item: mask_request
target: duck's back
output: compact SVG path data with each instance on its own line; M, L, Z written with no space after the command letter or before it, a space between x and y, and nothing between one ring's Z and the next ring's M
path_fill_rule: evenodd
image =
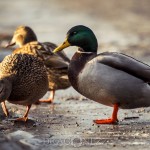
M55 47L56 49L56 45L52 43L48 42L41 43L36 41L32 42L30 42L25 45L22 47L15 50L14 50L13 54L14 52L14 54L19 53L17 54L22 53L31 54L37 57L43 61L46 67L53 68L61 68L68 67L70 60L66 55L64 52L60 52L57 54L55 54L52 52Z
M56 49L56 45L52 43L48 42L40 43L36 41L32 42L30 42L22 47L17 49L12 53L17 54L18 53L25 54L30 54L36 57L42 61L43 61L44 64L46 68L48 76L49 82L49 90L51 90L56 89L54 90L60 89L64 89L69 87L70 85L70 83L68 79L68 68L70 60L69 59L65 54L64 52L60 52L57 54L55 54L52 52L55 47Z
M1 71L1 75L5 76L9 76L9 77L12 82L12 91L8 99L8 101L14 103L27 105L25 104L31 104L35 101L36 101L43 96L46 92L48 88L48 80L46 70L42 61L32 55L26 54L11 54L13 55L6 56L2 63L0 65Z

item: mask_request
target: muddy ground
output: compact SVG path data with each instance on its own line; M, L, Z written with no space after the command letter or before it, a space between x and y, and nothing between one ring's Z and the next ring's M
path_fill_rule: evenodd
M29 115L29 119L27 123L22 123L14 122L11 118L22 115L26 109L22 106L14 105L7 103L10 112L13 117L5 118L0 107L0 150L6 150L35 149L40 149L47 150L51 149L60 150L64 149L66 150L79 149L83 150L110 149L116 150L121 149L140 149L147 150L150 146L150 108L142 108L131 110L119 110L119 123L115 125L95 125L92 120L96 119L107 118L111 116L112 108L102 105L87 99L78 94L73 88L69 88L69 89L56 92L54 105L50 104L34 105L31 110ZM34 29L37 34L39 41L50 41L58 44L62 42L68 29L73 26L79 24L83 24L89 26L95 33L99 42L99 52L108 51L115 51L124 53L150 64L150 0L129 0L123 1L115 0L105 1L101 0L97 1L89 0L76 1L62 0L47 0L43 2L42 0L32 1L29 0L23 1L14 0L13 3L9 0L0 1L0 43L1 51L0 60L12 51L3 48L10 39L16 27L23 24L30 26ZM75 48L69 48L65 51L70 58L74 52Z

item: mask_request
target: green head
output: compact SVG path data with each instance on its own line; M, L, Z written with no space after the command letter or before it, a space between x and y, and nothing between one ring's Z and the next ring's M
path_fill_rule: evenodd
M54 52L60 51L69 46L77 46L81 48L84 52L97 52L98 45L97 40L95 35L91 29L87 27L82 25L77 25L79 26L75 26L68 31L67 33L67 37L64 43L60 46L55 49Z
M21 26L17 27L17 28L14 33L13 37L11 41L6 47L12 46L15 45L19 45L19 47L21 47L26 44L33 41L37 41L37 38L34 32L30 27L26 26Z

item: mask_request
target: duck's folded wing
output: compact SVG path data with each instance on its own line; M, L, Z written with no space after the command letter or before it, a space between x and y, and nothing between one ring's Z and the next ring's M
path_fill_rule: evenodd
M60 69L61 68L68 68L69 63L70 61L68 57L62 52L59 53L61 54L55 54L52 52L57 46L54 44L49 42L43 42L45 43L40 43L36 44L40 46L37 48L36 46L36 50L38 57L39 57L43 59L44 63L47 67Z
M70 60L64 52L65 51L61 51L55 54L53 52L53 50L58 46L53 43L49 42L45 42L40 44L42 44L42 47L43 45L45 49L45 53L48 53L53 55L58 55L62 60L67 62L70 63Z
M101 63L103 64L114 68L125 72L142 80L146 82L150 83L150 66L131 57L124 54L118 53L104 52L106 53L102 53L96 57L97 61L99 62L97 63Z
M48 56L44 58L44 64L48 67L55 68L59 69L58 68L60 69L61 68L68 68L69 64L69 63L65 61L61 58L58 56L53 54L52 56L48 57Z

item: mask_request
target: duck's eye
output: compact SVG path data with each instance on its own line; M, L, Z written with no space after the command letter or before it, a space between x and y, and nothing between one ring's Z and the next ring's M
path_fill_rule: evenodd
M78 33L75 31L70 34L72 36Z

